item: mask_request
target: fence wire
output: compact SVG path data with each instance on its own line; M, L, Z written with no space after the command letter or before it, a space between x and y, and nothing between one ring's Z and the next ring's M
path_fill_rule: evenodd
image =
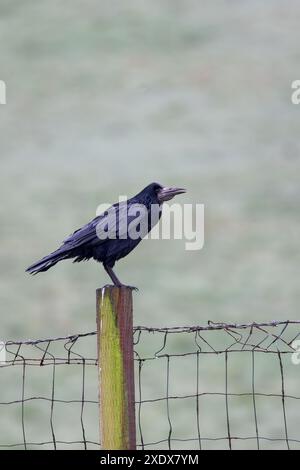
M204 326L164 328L135 327L134 332L136 375L136 412L139 449L243 449L247 448L266 449L300 449L300 432L298 424L300 419L300 355L300 321L279 321L261 323L243 324L209 323ZM0 448L33 449L37 448L60 449L68 448L99 449L97 379L96 332L63 337L22 341L9 341L5 343L6 359L0 365L0 419L1 425Z

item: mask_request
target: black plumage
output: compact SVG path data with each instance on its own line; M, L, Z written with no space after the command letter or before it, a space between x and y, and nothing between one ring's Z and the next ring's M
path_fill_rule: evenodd
M122 285L112 269L118 260L128 255L140 242L145 235L154 227L161 217L161 207L163 202L171 199L177 194L185 192L182 188L165 188L157 183L152 183L135 196L125 202L117 203L65 239L58 249L29 267L26 271L32 274L46 271L59 262L66 259L74 259L74 263L94 258L97 262L101 262L115 285L120 286Z

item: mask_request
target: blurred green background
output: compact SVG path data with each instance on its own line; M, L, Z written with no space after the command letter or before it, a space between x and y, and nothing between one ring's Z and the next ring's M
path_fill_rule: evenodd
M140 292L135 297L135 324L153 326L204 324L208 321L244 322L298 318L299 288L300 189L299 130L300 107L291 104L291 82L299 78L300 6L298 1L259 1L133 0L129 2L85 0L60 1L0 0L0 78L7 84L7 105L0 105L1 153L0 253L1 339L50 337L95 330L95 289L108 281L102 267L93 262L74 265L69 262L61 263L47 273L31 278L24 271L29 264L55 249L64 237L94 217L97 206L103 202L115 202L120 194L133 195L151 181L186 187L189 192L176 202L205 204L205 247L199 252L185 252L184 241L145 241L125 260L119 262L116 271L124 282L139 286ZM12 379L5 386L14 390ZM43 426L37 415L35 426Z

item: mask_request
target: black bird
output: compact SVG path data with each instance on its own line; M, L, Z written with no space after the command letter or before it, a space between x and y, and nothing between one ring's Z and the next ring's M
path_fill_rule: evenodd
M46 271L60 261L74 258L74 262L78 262L92 258L102 263L106 271L115 285L120 286L124 285L119 280L113 270L116 261L128 255L140 242L145 235L154 227L161 217L161 209L163 202L170 200L177 194L185 193L185 189L164 187L157 183L152 183L135 196L126 201L114 204L106 211L81 228L77 230L63 241L62 245L57 250L33 264L26 271L32 274Z

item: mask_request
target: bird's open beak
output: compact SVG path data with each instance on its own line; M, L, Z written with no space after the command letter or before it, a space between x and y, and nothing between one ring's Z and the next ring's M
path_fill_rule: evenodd
M165 187L167 188L162 188L158 193L158 199L160 203L170 200L175 196L179 194L182 194L186 192L186 190L182 188L171 188Z

